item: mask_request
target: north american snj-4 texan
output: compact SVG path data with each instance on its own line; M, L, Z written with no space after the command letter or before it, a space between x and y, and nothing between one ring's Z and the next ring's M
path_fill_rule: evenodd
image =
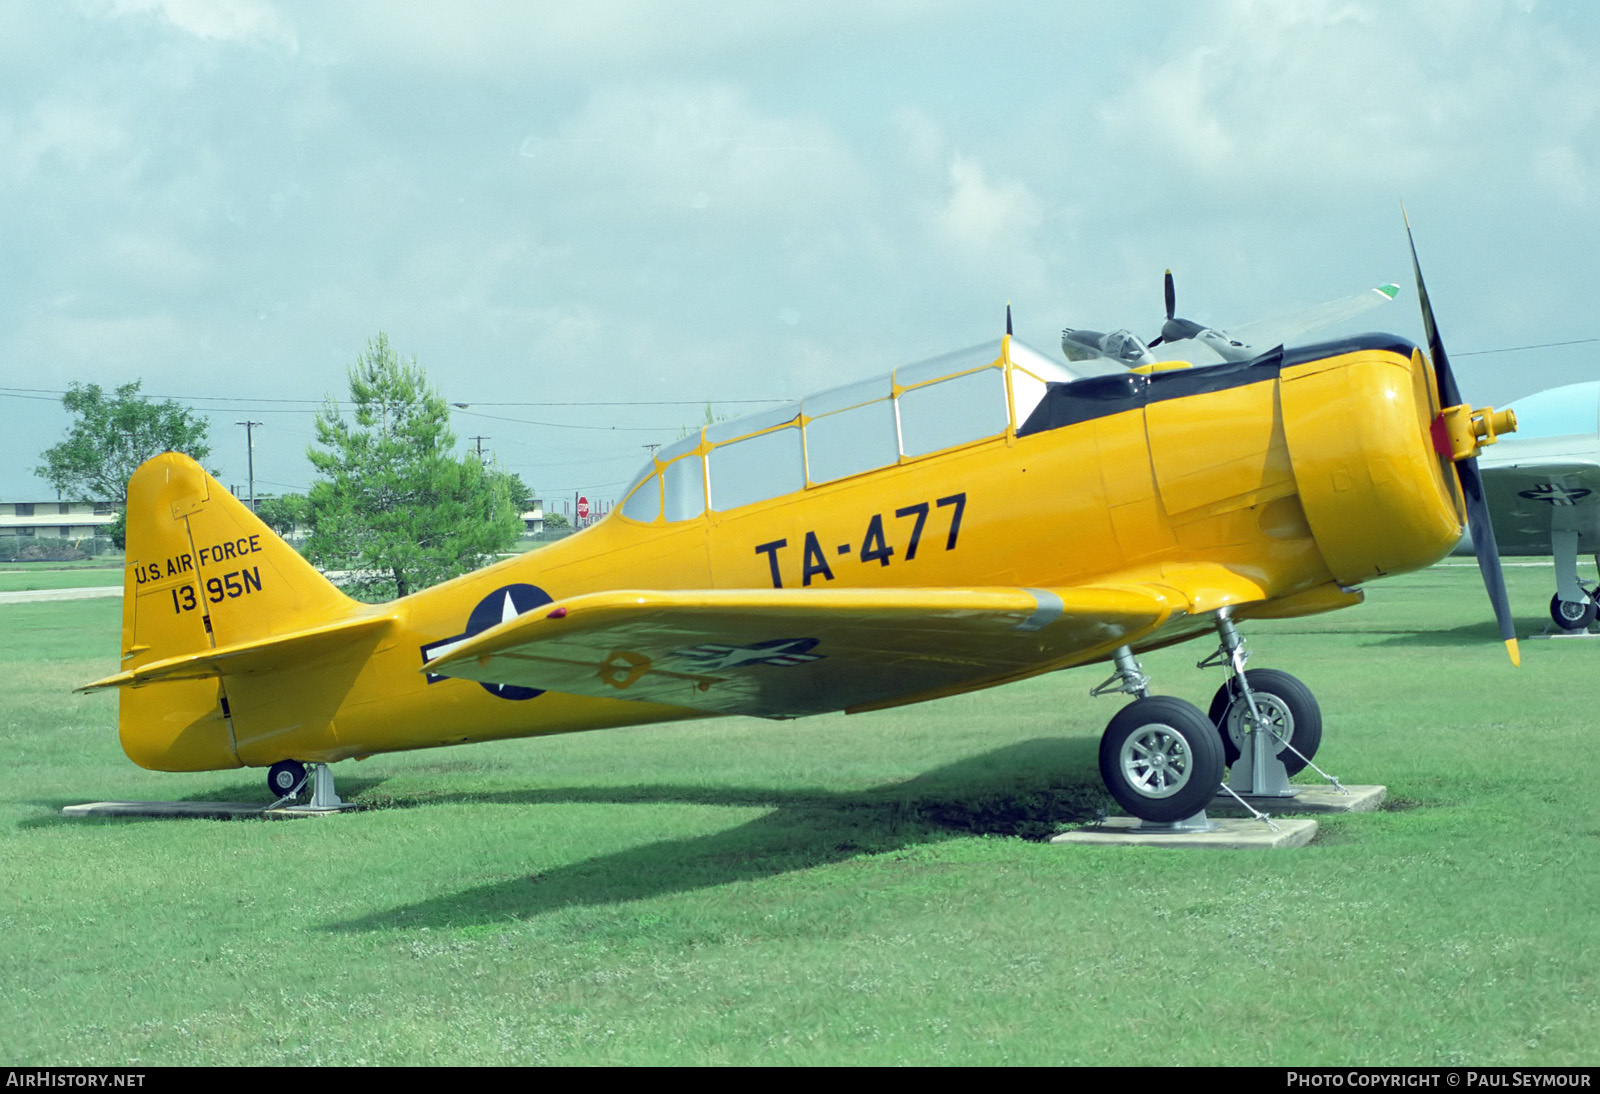
M1151 347L1067 339L1069 368L1006 336L742 419L708 425L651 457L613 513L576 536L384 605L349 600L189 458L167 453L138 468L128 488L126 587L119 672L85 687L118 689L121 745L137 764L171 772L263 766L274 795L298 791L314 764L313 803L336 801L327 764L382 752L720 715L785 718L915 703L1102 661L1115 671L1100 689L1134 696L1110 721L1098 749L1105 785L1127 811L1152 823L1182 821L1204 811L1241 749L1293 772L1309 761L1321 736L1321 716L1307 687L1281 671L1245 668L1240 625L1358 605L1363 582L1429 565L1456 545L1465 521L1488 528L1477 452L1515 424L1507 413L1475 409L1460 396L1417 270L1428 354L1398 335L1373 334L1296 348L1261 346L1172 317L1152 345L1169 353L1200 342L1219 350L1222 363L1187 368L1144 359ZM1177 697L1150 694L1138 652L1211 635L1224 678L1208 713ZM1487 535L1477 551L1511 659L1518 658L1496 549Z

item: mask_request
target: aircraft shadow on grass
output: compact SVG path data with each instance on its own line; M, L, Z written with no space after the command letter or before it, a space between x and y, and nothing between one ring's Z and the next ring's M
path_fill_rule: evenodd
M1108 797L1090 773L1095 770L1095 742L1082 740L1038 739L1012 745L940 768L896 785L855 792L804 791L646 786L607 788L563 788L430 799L529 805L565 803L665 804L680 803L725 806L771 806L772 811L741 825L709 835L665 840L333 924L327 929L350 932L422 927L452 927L530 918L571 905L609 905L735 882L755 880L837 862L866 853L883 853L976 833L1043 838L1066 824L1102 817Z
M1440 630L1396 630L1389 632L1363 629L1359 634L1375 638L1374 644L1403 646L1485 648L1492 646L1499 634L1493 619ZM1538 634L1545 626L1545 619L1517 618L1514 623L1517 633L1525 635Z

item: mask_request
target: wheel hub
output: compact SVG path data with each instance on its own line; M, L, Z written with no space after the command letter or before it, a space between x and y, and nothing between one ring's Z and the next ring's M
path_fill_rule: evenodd
M1278 696L1256 690L1253 696L1264 725L1260 727L1270 737L1274 738L1274 752L1280 751L1293 739L1294 718L1285 702ZM1227 716L1227 731L1235 747L1242 751L1246 737L1257 727L1252 725L1249 705L1241 695L1230 707Z
M1193 758L1186 740L1171 727L1163 725L1149 725L1129 736L1122 746L1119 759L1128 783L1144 796L1164 799L1176 793L1188 783L1193 768Z

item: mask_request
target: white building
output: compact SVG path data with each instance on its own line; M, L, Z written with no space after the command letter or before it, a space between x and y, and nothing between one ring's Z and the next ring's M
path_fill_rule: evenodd
M75 541L106 535L109 527L116 519L115 507L109 502L15 502L0 502L0 537L46 538Z

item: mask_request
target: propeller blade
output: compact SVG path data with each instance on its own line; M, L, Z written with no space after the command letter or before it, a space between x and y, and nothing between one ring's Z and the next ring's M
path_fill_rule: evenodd
M1480 572L1493 607L1501 636L1514 665L1520 665L1520 658L1509 601L1488 506L1476 457L1470 456L1457 461L1455 465L1465 501ZM1463 401L1440 336L1425 286L1408 218L1402 209L1412 256L1417 291L1425 331L1434 365L1442 408L1462 405Z
M1175 285L1172 273L1169 268L1165 274L1164 288L1165 292L1166 320L1172 320L1175 316Z

